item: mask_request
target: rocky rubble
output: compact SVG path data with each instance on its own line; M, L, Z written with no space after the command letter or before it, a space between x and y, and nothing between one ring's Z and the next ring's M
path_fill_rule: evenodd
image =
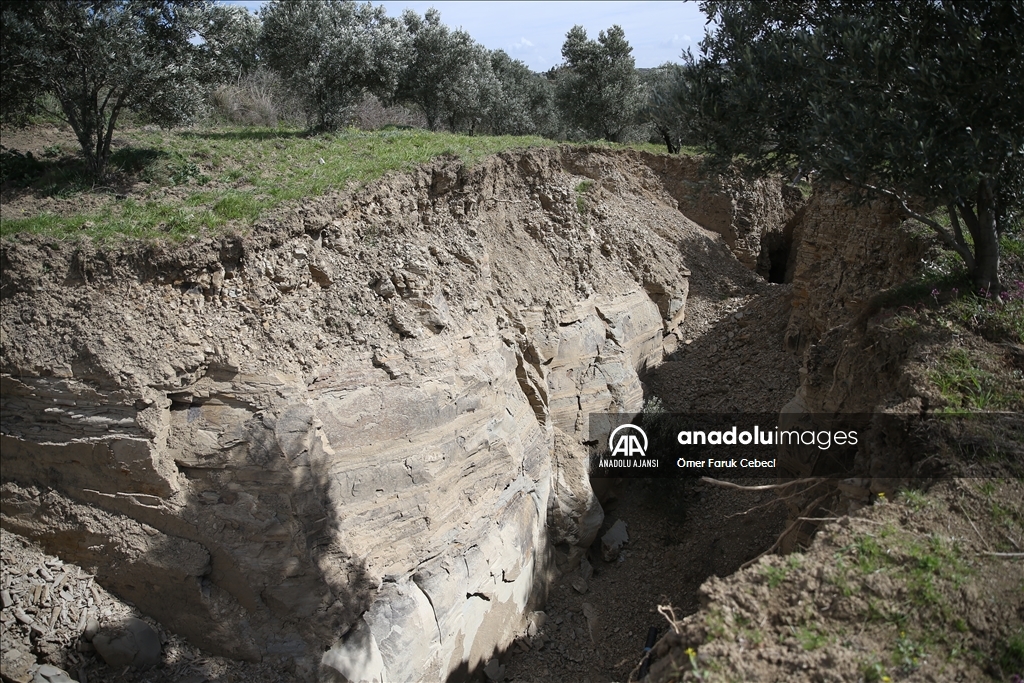
M136 608L108 592L80 567L44 553L35 545L5 530L0 536L3 564L0 572L1 598L0 671L5 680L20 683L64 683L103 683L126 679L149 683L201 683L220 680L251 681L281 683L297 680L283 671L276 671L267 663L250 663L209 656L181 637L140 614ZM151 653L159 658L153 668L140 669L108 663L93 647L97 639L117 633L124 622L133 623L135 629L147 634ZM52 620L55 607L58 617Z
M757 276L737 262L720 237L687 219L659 169L635 153L566 148L501 154L470 169L446 161L376 183L353 195L329 197L282 211L246 237L202 238L182 247L135 244L109 248L25 238L3 242L2 396L3 527L35 540L165 626L212 653L255 662L277 662L295 675L400 680L444 678L452 670L482 667L521 630L553 573L572 570L600 527L600 509L590 489L579 444L589 411L638 411L644 394L638 376L679 345L691 286L709 294L752 285Z

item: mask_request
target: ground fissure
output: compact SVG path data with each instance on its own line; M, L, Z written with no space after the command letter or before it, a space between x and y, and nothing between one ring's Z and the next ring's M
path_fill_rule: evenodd
M584 441L588 414L596 412L778 412L921 405L929 396L916 345L871 326L889 357L876 362L854 335L869 292L897 284L922 251L885 206L848 207L825 191L800 210L797 193L775 181L705 176L697 161L624 150L567 147L502 153L469 167L449 158L359 189L282 207L244 235L198 237L182 245L69 243L38 236L3 241L3 438L4 618L5 677L20 681L44 660L102 681L116 678L81 638L83 620L157 615L165 666L136 675L140 680L438 680L465 675L511 680L625 680L638 663L648 627L667 627L659 603L703 620L715 583L772 546L793 513L771 492L734 492L687 481L590 482ZM656 648L664 681L687 673L678 652L708 641L679 639L680 627ZM837 516L863 508L885 463L869 462L853 494L830 501ZM68 610L52 599L43 567L60 567L68 588ZM620 534L615 553L601 546L607 529ZM876 387L862 373L876 365L884 370ZM120 596L92 591L90 580Z

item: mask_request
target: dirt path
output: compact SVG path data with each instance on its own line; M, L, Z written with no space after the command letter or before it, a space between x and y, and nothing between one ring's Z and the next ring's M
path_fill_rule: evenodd
M680 617L698 610L697 589L710 575L726 576L771 545L784 524L785 512L782 506L772 504L774 493L734 493L692 481L626 479L605 506L605 529L621 518L628 525L629 543L617 562L604 563L597 548L588 553L593 572L584 594L572 585L576 575L565 578L552 588L545 612L545 623L535 636L517 641L507 662L504 679L517 682L574 681L597 683L626 680L640 660L648 628L656 625L663 634L667 623L656 611L657 605L672 604ZM659 397L666 412L713 411L775 412L793 396L798 385L799 359L782 348L788 312L789 286L763 285L757 292L723 300L693 297L684 330L690 342L645 378L649 396ZM754 514L740 514L757 505L766 505Z

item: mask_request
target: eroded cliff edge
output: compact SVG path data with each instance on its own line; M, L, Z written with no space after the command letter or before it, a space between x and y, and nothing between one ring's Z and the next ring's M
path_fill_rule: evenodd
M386 680L440 679L460 667L472 668L509 642L552 574L572 566L601 524L601 510L589 487L580 442L590 411L640 409L644 395L637 374L673 349L689 296L713 297L758 281L728 248L753 267L759 258L757 225L781 227L788 216L781 187L768 183L726 189L702 179L694 162L625 151L565 148L501 154L469 169L447 160L276 215L245 237L199 239L182 247L136 244L105 247L30 239L3 243L2 397L3 526L96 573L102 584L211 652L244 659L294 659L301 669L377 675Z

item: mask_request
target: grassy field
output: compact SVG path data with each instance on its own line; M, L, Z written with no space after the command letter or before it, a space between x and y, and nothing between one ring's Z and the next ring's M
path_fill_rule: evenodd
M551 146L558 143L539 137L510 137L469 136L412 129L388 129L372 132L352 130L331 134L309 135L298 129L223 127L200 130L160 131L134 130L118 131L119 144L110 163L114 173L106 186L97 187L88 179L71 137L32 153L4 148L0 170L8 210L0 223L0 234L39 233L63 238L86 235L103 240L118 236L180 238L199 233L246 229L267 212L287 202L320 195L371 181L390 171L410 168L442 155L455 155L470 165L488 155L512 148Z

